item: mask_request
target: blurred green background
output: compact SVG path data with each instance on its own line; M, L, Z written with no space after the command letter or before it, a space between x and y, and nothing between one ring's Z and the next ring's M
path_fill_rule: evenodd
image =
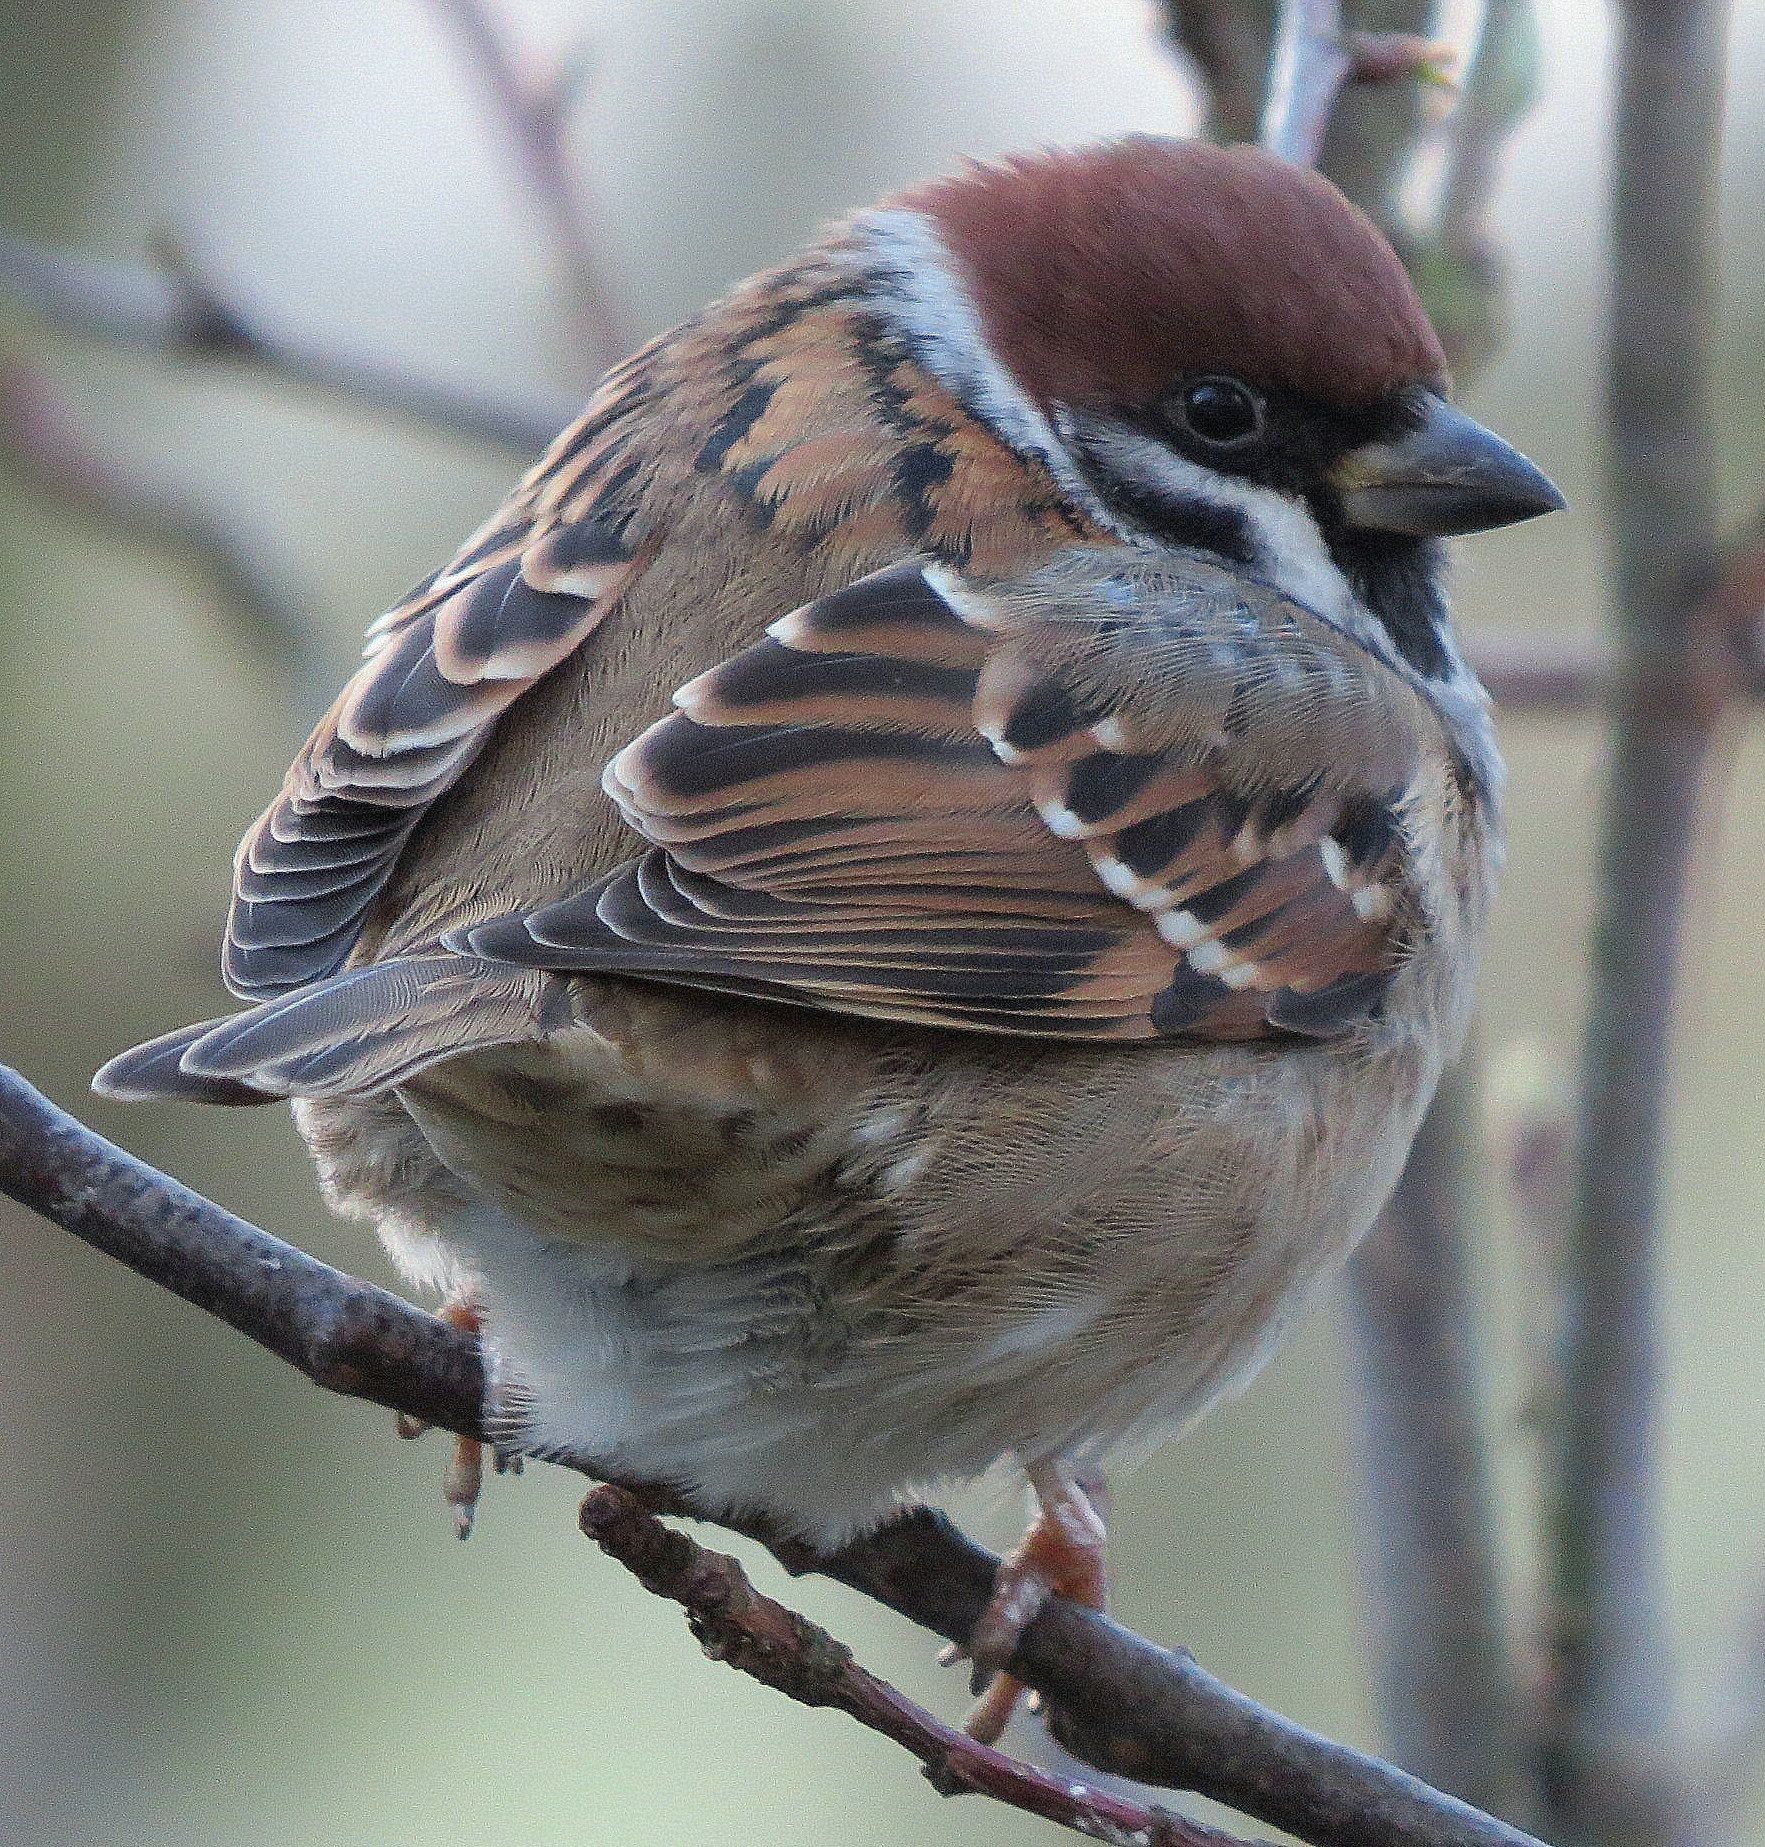
M328 1400L235 1337L19 1211L0 1210L0 1839L14 1843L555 1842L1029 1842L1041 1826L974 1800L940 1806L899 1752L700 1660L675 1612L645 1597L576 1535L573 1478L541 1469L492 1487L473 1543L456 1545L439 1504L440 1439L407 1446L371 1408ZM289 321L465 376L580 389L547 244L452 44L420 0L116 0L65 8L0 2L0 216L10 229L127 258L168 226ZM212 966L233 840L266 799L313 711L238 645L200 578L52 508L0 464L0 1056L146 1158L330 1259L385 1279L377 1250L326 1216L285 1115L101 1105L84 1094L89 1070L120 1045L226 1005ZM576 129L610 279L635 331L664 326L736 277L786 253L821 219L970 152L1193 122L1193 99L1143 0L531 0L508 11L539 49L587 37L596 72ZM1674 1133L1666 1480L1674 1609L1690 1706L1706 1703L1765 1567L1765 1250L1761 1243L1765 729L1739 735L1694 900ZM1117 1486L1115 1551L1121 1615L1314 1727L1377 1743L1360 1630L1342 1340L1334 1312L1315 1319L1242 1401ZM510 460L234 377L197 376L50 341L0 314L0 358L36 357L113 447L211 495L304 595L339 680L368 618L450 550L516 473ZM1549 0L1544 100L1515 143L1499 214L1515 267L1514 339L1472 404L1566 487L1573 512L1464 547L1459 602L1471 630L1591 631L1600 620L1597 400L1609 23L1600 7ZM1543 718L1503 727L1513 775L1513 858L1484 988L1496 1135L1514 1070L1563 1075L1579 1014L1599 736L1592 722ZM1714 341L1733 512L1757 502L1764 447L1765 0L1737 14L1725 187L1726 296ZM1543 1255L1515 1226L1492 1158L1478 1254L1500 1474L1521 1628L1529 1602L1534 1461L1523 1410L1543 1359ZM954 1715L965 1692L920 1635L825 1585L789 1593L917 1695ZM963 1516L997 1542L1016 1524L1010 1496L977 1492Z

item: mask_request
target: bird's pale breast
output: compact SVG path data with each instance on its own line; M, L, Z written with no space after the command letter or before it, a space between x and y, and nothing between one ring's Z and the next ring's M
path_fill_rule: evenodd
M1359 1048L1084 1048L936 1036L807 1016L781 1037L774 1008L611 983L590 1027L548 1044L490 1051L434 1068L402 1093L411 1115L349 1103L302 1106L334 1193L385 1217L406 1261L421 1260L400 1196L485 1296L490 1329L505 1354L522 1443L590 1454L621 1470L673 1480L728 1504L762 1504L824 1539L855 1529L917 1483L981 1470L1003 1451L1084 1453L1183 1424L1248 1378L1309 1291L1363 1232L1395 1175L1437 1068L1439 1033L1418 1029L1422 1011L1459 1003L1458 974L1425 956L1403 973L1412 1008Z

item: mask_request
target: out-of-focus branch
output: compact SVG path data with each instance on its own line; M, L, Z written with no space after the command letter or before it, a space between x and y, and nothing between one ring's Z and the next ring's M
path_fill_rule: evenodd
M1459 102L1444 125L1445 159L1433 237L1419 242L1407 253L1452 366L1463 383L1493 357L1504 336L1508 289L1506 260L1489 224L1503 150L1537 99L1540 61L1539 36L1532 0L1487 0Z
M1399 84L1403 79L1438 80L1449 55L1414 29L1424 22L1425 9L1404 8L1405 30L1376 32L1347 29L1338 0L1280 0L1259 137L1264 147L1299 165L1324 165L1325 143L1335 121L1340 94L1348 83ZM1358 188L1382 206L1387 190L1395 191L1397 176L1386 172L1387 163L1377 162L1380 186Z
M245 304L184 262L158 269L54 250L0 231L0 303L25 310L60 333L116 348L184 362L227 365L269 376L365 410L528 455L535 454L575 415L577 405L557 395L474 387L435 377L393 360L294 332Z
M1348 1296L1359 1407L1355 1435L1364 1527L1361 1544L1387 1740L1395 1756L1409 1768L1481 1807L1512 1816L1526 1807L1526 1769L1497 1550L1467 1257L1466 1219L1481 1132L1481 1087L1475 1065L1467 1061L1445 1078L1383 1220L1353 1258Z
M1612 688L1613 666L1610 650L1601 642L1577 641L1566 643L1503 634L1499 637L1481 636L1468 650L1475 671L1501 712L1598 715Z
M1438 79L1451 59L1444 49L1432 46L1426 36L1435 16L1431 0L1349 0L1346 20L1356 45L1407 47L1408 57L1367 70L1370 81L1350 83L1330 117L1316 164L1377 223L1408 261L1412 228L1404 211L1404 192L1430 112L1429 95L1443 93L1417 80L1424 75Z
M1259 139L1264 148L1300 165L1315 166L1321 157L1324 140L1340 92L1354 68L1338 0L1282 0L1277 9L1275 33Z
M542 449L578 408L564 399L459 387L407 372L393 362L306 344L229 304L209 282L195 285L177 274L51 250L0 232L0 298L28 308L59 334L178 362L227 363L293 382L366 410L526 454ZM1588 712L1607 691L1611 663L1602 647L1505 638L1480 644L1476 664L1499 704L1515 712ZM190 528L189 548L231 596L266 615L285 601L239 535L191 498L158 525L156 541L183 550L179 529ZM88 492L101 484L94 473L80 486L78 475L109 466L94 452L70 473L46 452L19 458L26 471L73 503L77 491L96 517L127 519L128 494ZM53 394L47 383L28 369L14 368L0 415L0 443L47 440L25 430L29 394ZM1736 557L1755 562L1765 551L1751 546ZM139 536L155 537L144 518Z
M0 1066L0 1191L244 1333L328 1389L367 1399L460 1434L483 1437L483 1362L474 1340L384 1291L350 1278L217 1206L110 1144ZM1185 1655L1171 1653L1064 1599L1052 1597L1025 1631L1009 1669L1049 1699L1051 1725L1068 1749L1109 1771L1204 1794L1322 1847L1540 1847L1533 1839L1391 1767L1310 1733L1222 1684ZM998 1561L937 1514L918 1508L835 1554L821 1554L754 1521L716 1515L719 1522L763 1540L788 1569L829 1575L951 1641L966 1643L992 1592ZM638 1482L621 1484L652 1510L692 1512L675 1493ZM593 1458L559 1458L592 1474Z
M849 1650L824 1629L756 1590L736 1560L665 1526L630 1491L603 1484L591 1490L580 1508L582 1530L653 1594L681 1604L703 1651L806 1706L837 1709L910 1752L942 1795L980 1793L1097 1840L1136 1847L1245 1847L1221 1831L1022 1763L946 1725L855 1662Z
M592 228L586 188L567 146L568 105L580 94L583 66L579 57L544 72L513 43L508 23L494 0L428 0L431 8L453 34L516 156L528 194L543 217L569 287L572 319L586 346L591 373L599 373L624 355L630 343L626 326L605 279Z
M1658 1274L1669 1063L1687 875L1728 674L1732 638L1716 630L1708 588L1716 557L1714 461L1708 355L1726 18L1724 0L1621 0L1619 17L1613 299L1607 351L1607 502L1614 545L1614 599L1622 657L1599 857L1591 1009L1584 1041L1576 1197L1567 1250L1548 1535L1550 1665L1542 1723L1547 1811L1567 1838L1632 1847L1675 1839L1682 1797L1670 1768L1667 1730L1672 1691L1662 1599L1657 1463L1660 1412Z
M263 542L235 526L205 498L164 475L106 453L94 436L82 429L71 407L46 377L24 365L0 365L0 467L9 467L28 487L69 512L92 520L130 542L146 545L198 570L211 584L215 611L227 630L274 679L298 713L318 711L329 676L327 654L302 598L291 590L282 571L265 563Z
M1228 143L1255 140L1263 111L1263 99L1275 26L1276 0L1164 0L1163 10L1167 34L1178 51L1193 68L1201 86L1208 130L1217 141Z
M1669 663L1664 673L1620 658L1605 642L1516 636L1482 637L1470 648L1471 662L1500 709L1513 714L1597 714L1620 696L1637 711L1669 711L1690 706L1707 714L1737 705L1765 703L1765 511L1723 547L1713 569L1713 581L1696 596L1687 624L1704 639L1688 672L1685 664Z
M1363 1567L1385 1731L1401 1761L1470 1799L1511 1815L1523 1809L1527 1783L1519 1743L1519 1696L1504 1608L1472 1325L1466 1225L1467 1144L1477 1107L1479 1077L1470 1061L1449 1077L1418 1138L1396 1196L1349 1272L1357 1393L1356 1456L1363 1488ZM1443 287L1467 274L1467 259L1446 253L1448 237L1481 238L1495 169L1495 144L1518 116L1494 107L1490 93L1518 7L1492 3L1484 13L1458 113L1451 177L1434 227L1416 227L1403 217L1401 198L1426 124L1420 79L1439 77L1446 53L1421 36L1433 17L1423 0L1370 0L1353 14L1354 27L1379 27L1380 37L1350 31L1336 4L1282 5L1261 139L1274 150L1322 168L1392 236L1437 316L1444 295L1454 310L1441 324L1480 331L1497 323L1499 274L1492 263L1477 272L1491 280L1470 302ZM1562 661L1507 643L1495 678L1509 710L1552 704L1572 694L1597 704L1599 675L1591 656ZM1454 337L1452 354L1462 364L1473 342Z

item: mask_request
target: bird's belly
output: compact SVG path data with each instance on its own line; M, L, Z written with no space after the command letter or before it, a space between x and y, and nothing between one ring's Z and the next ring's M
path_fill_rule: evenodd
M976 1040L962 1073L947 1042L923 1070L854 1082L863 1051L784 1105L766 1087L722 1089L525 1049L514 1064L481 1063L406 1094L405 1103L449 1168L472 1179L432 1229L483 1292L491 1337L506 1362L523 1445L592 1455L616 1471L667 1480L724 1505L760 1506L824 1541L857 1530L915 1487L982 1471L1003 1452L1089 1454L1187 1422L1250 1375L1310 1289L1366 1228L1400 1162L1433 1069L1394 1085L1389 1069L1324 1053L1043 1051ZM545 1115L546 1133L506 1133L510 1098ZM1004 1107L1021 1125L1003 1167L995 1118Z

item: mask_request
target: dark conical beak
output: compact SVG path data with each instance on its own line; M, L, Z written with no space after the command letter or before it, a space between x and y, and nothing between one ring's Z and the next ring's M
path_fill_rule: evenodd
M1499 527L1563 508L1566 500L1545 474L1501 438L1431 392L1424 399L1424 419L1418 427L1397 439L1366 444L1345 454L1331 472L1347 522L1352 526L1407 535L1444 537Z

